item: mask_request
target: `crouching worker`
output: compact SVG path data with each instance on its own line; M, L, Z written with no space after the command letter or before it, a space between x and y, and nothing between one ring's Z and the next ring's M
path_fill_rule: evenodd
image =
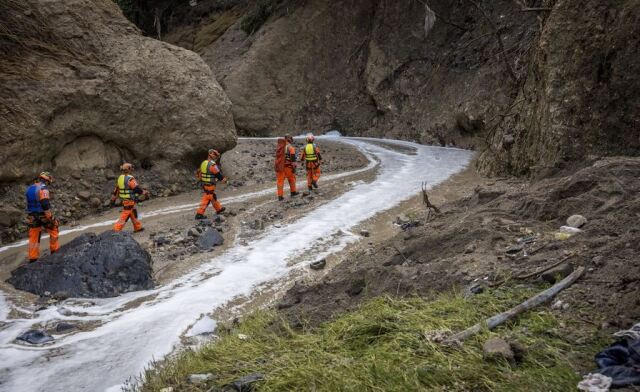
M305 162L305 164L307 175L307 183L308 191L311 192L314 188L318 189L318 183L321 173L320 167L322 162L322 158L320 152L320 150L314 142L314 138L313 134L309 133L306 138L307 143L301 155L301 161Z
M227 183L227 178L223 176L219 163L221 155L217 150L211 149L208 152L208 158L202 162L197 172L197 177L202 187L204 193L203 193L199 207L196 212L195 220L206 219L206 209L211 203L217 214L219 214L225 211L225 209L218 200L215 191L217 182L219 181L223 183Z
M123 163L120 168L122 173L118 178L111 200L112 207L118 198L122 201L122 205L123 209L118 220L115 224L113 229L117 232L121 231L124 227L129 218L134 226L134 232L140 232L144 230L141 223L138 219L138 215L136 207L137 202L148 199L149 195L148 191L141 188L135 179L132 174L134 168L132 164L128 163Z
M50 195L48 187L53 181L53 178L49 172L42 172L32 185L28 188L25 195L26 199L28 216L27 221L29 229L28 258L30 262L35 262L39 257L39 252L42 229L44 226L50 237L49 244L51 254L55 253L59 248L58 235L59 237L59 222L53 216L50 203Z

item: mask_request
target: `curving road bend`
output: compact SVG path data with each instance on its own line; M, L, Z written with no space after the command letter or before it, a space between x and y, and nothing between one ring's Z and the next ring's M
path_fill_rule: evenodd
M370 170L378 164L376 179L370 183L359 183L342 195L288 225L272 228L262 236L244 245L236 245L198 268L170 283L150 291L131 293L116 298L77 302L70 300L33 314L33 318L8 319L9 306L0 294L0 391L118 391L127 379L137 376L151 360L161 358L170 353L180 342L180 338L201 316L241 296L246 296L270 283L283 279L293 270L343 248L359 238L348 231L356 225L410 198L419 191L421 182L426 181L433 187L467 166L473 155L469 151L420 145L408 142L353 138L340 138L342 142L352 144L370 158L370 165L360 170ZM101 324L95 329L58 338L53 345L26 347L15 343L15 337L33 325L54 320L93 321ZM194 208L189 204L149 212L147 216L169 214ZM265 195L272 189L239 196L244 199ZM126 307L132 301L141 302L137 307ZM334 180L354 173L350 172L334 176ZM112 222L99 222L91 227L108 225ZM307 252L313 248L320 248L321 252ZM393 145L394 149L386 148L384 144ZM87 230L86 226L71 230Z

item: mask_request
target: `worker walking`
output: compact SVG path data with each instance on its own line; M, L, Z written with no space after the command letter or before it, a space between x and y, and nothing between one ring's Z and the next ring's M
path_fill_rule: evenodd
M223 183L227 183L227 178L223 176L219 163L221 155L217 150L211 149L208 152L208 158L202 162L197 172L197 176L204 192L198 209L196 213L195 219L206 219L205 213L210 202L218 215L226 210L225 209L218 200L215 191L217 182L219 181Z
M118 220L113 227L114 231L118 232L122 230L130 218L134 227L134 232L140 232L144 230L141 223L138 219L138 215L136 207L137 202L148 199L149 194L147 190L143 190L136 181L132 174L134 168L132 164L128 163L123 163L120 168L122 174L118 177L116 185L111 198L111 205L113 206L118 198L122 201L123 209Z
M59 222L54 217L51 210L50 199L50 195L48 187L53 181L52 175L45 171L40 173L38 178L35 181L27 190L25 195L26 199L28 216L27 221L29 229L28 254L29 263L38 260L42 229L44 226L50 237L49 243L51 255L59 249L58 235L59 237Z
M278 143L276 151L275 169L277 180L277 196L280 201L284 200L284 183L285 179L289 182L290 194L293 197L298 195L296 187L296 172L297 163L296 150L293 144L293 138L291 135L287 135L282 139L278 139Z
M322 162L322 158L319 149L314 142L314 138L313 134L309 133L306 138L306 145L302 152L301 159L305 164L307 175L307 183L308 191L311 192L314 188L318 189L318 183L321 173L320 167Z

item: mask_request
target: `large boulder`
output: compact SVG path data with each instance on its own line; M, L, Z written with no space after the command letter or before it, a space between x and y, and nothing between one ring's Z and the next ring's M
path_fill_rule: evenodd
M84 234L64 245L55 254L44 257L37 262L21 266L13 272L8 282L18 289L40 295L62 293L68 297L114 297L126 292L150 289L154 286L152 278L151 257L132 237L130 233L109 231L98 235L91 233Z
M225 151L234 146L236 137L230 102L209 68L198 55L190 51L141 35L138 29L125 18L112 0L5 0L0 6L0 28L7 33L0 36L0 154L4 159L0 169L0 182L12 181L29 176L44 168L58 167L87 168L114 165L122 159L136 159L147 162L185 162L210 147Z

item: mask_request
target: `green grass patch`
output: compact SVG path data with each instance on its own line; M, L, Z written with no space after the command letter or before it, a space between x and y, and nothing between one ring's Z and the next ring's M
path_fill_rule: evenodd
M384 297L367 302L356 311L344 315L317 328L294 330L274 312L262 311L247 317L239 326L221 334L220 338L196 352L188 351L146 373L146 382L139 390L156 392L171 385L175 391L206 391L213 386L221 386L249 373L260 372L267 378L256 387L260 391L533 391L573 391L580 378L574 365L577 355L575 344L557 334L558 320L544 308L524 314L515 322L491 332L486 331L468 340L463 347L447 347L426 338L431 332L439 330L459 331L491 315L506 310L534 294L535 290L523 288L509 291L497 290L465 299L458 293L443 294L431 302L419 298L399 299ZM482 343L491 336L511 337L527 348L524 360L514 368L505 362L486 362L482 355ZM206 385L192 385L187 382L188 374L211 373L217 378ZM601 347L595 339L582 347L584 351ZM248 335L247 341L239 339L238 334Z

